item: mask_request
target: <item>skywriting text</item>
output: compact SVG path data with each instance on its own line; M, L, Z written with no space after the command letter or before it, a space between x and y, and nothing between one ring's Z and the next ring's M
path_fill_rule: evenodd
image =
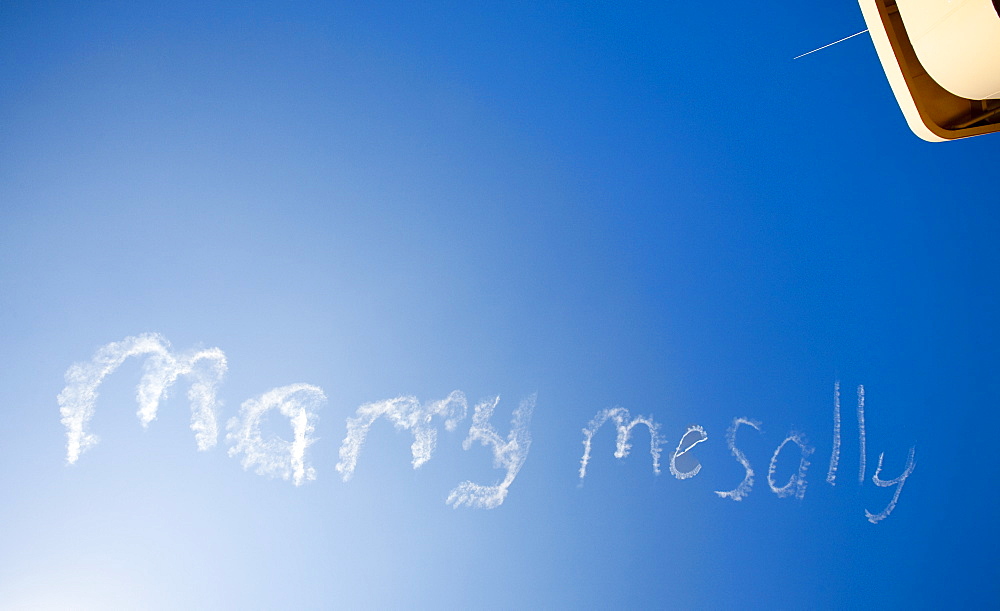
M169 342L160 334L146 333L100 347L89 362L74 363L65 373L66 385L57 397L67 438L66 461L72 465L99 440L89 429L101 383L130 357L143 358L143 372L136 390L139 423L145 428L156 418L159 405L180 377L189 383L187 396L191 405L191 426L199 451L215 447L220 434L217 389L229 367L224 352L215 348L180 353L172 351ZM308 448L313 444L318 409L327 401L324 391L316 385L298 383L275 388L242 403L237 414L225 424L228 454L259 474L288 480L297 486L316 478L316 471L308 459ZM470 405L463 392L456 390L440 401L421 402L409 395L362 405L346 421L347 429L335 468L345 483L353 477L370 428L381 418L412 435L412 466L415 470L430 460L436 447L439 425L452 432L469 416ZM446 499L448 505L490 509L501 506L527 457L531 442L529 427L536 399L533 395L520 401L505 436L491 424L500 399L496 396L473 404L471 422L462 446L467 450L476 442L493 451L493 465L504 477L489 485L466 480L453 487ZM633 432L639 427L648 433L653 471L659 475L664 442L659 425L652 417L632 416L626 408L616 407L599 411L583 430L584 450L578 473L582 485L591 458L593 437L606 425L613 426L616 435L614 456L621 460L630 454ZM801 432L790 431L774 450L766 475L768 488L779 497L805 498L809 463L814 451ZM721 498L739 502L750 494L757 474L738 444L738 436L762 431L760 421L737 416L726 431L725 440L733 457L744 470L744 477L731 489L714 492ZM698 476L703 466L694 457L694 448L710 438L702 425L690 424L669 456L668 471L680 481ZM915 448L910 448L903 472L893 479L882 479L883 453L870 480L877 486L894 489L888 504L879 513L864 512L873 525L888 517L895 508L904 485L915 467ZM836 485L841 445L840 382L834 388L833 447L825 481ZM856 415L860 450L858 481L864 483L866 476L866 437L864 415L864 386L858 386ZM262 433L262 424L267 413L277 413L287 419L292 439ZM776 482L777 467L781 459L799 461L787 481Z

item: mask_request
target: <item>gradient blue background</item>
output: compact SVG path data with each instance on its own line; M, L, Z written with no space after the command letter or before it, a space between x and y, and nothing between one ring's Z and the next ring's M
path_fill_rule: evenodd
M864 28L858 7L850 1L826 4L645 2L282 4L0 2L0 608L759 608L995 606L1000 598L997 519L998 289L997 135L932 146L909 133L867 36L792 62L793 56ZM309 456L319 478L299 488L244 471L225 448L196 452L182 382L145 432L134 416L140 362L130 361L104 384L91 428L102 442L68 467L56 399L67 368L104 344L146 331L160 331L180 350L218 345L229 357L230 372L220 392L225 420L242 402L278 385L319 384L328 395ZM352 481L343 484L334 469L347 418L362 403L409 393L433 401L458 388L476 399L501 394L494 424L504 436L518 400L537 392L530 453L504 504L496 510L450 509L443 499L463 479L489 483L501 477L485 447L460 448L470 420L440 437L435 457L416 472L409 467L409 437L382 421L373 428ZM696 451L704 470L691 481L653 475L640 431L631 457L616 461L611 428L598 434L585 486L577 487L583 427L598 410L618 404L662 422L666 457L690 422L705 425L710 439ZM888 478L899 474L912 444L918 463L891 517L873 526L863 516L886 505L892 491L859 482L853 391L861 383L867 390L868 477L884 450ZM763 479L772 451L793 427L816 447L804 500L778 499ZM760 477L742 503L717 498L744 474L725 446L725 430L738 415L763 421L763 435L741 433L740 443ZM831 448L833 384L843 383L843 451L837 487L824 483Z

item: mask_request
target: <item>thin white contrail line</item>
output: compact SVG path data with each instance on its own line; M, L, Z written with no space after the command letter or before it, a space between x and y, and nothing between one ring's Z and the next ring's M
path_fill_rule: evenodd
M793 59L797 59L816 52L834 45L859 35L868 32L868 28L857 33L851 35L808 52L795 57Z

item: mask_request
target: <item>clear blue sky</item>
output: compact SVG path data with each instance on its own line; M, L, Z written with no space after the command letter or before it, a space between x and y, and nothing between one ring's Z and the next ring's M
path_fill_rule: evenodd
M1000 259L995 158L1000 135L931 145L910 134L865 35L793 62L794 56L864 28L858 6L848 1L813 5L661 2L406 3L0 3L0 609L640 608L989 607L1000 598L997 467ZM145 430L134 413L144 359L130 358L101 384L88 430L101 439L70 466L58 399L68 370L108 344L155 331L171 342L172 355L218 346L229 368L218 390L218 444L201 452L189 427L188 378L179 379ZM307 460L316 477L301 484L244 469L224 428L245 401L297 382L323 389ZM409 394L430 403L456 390L468 396L469 414L450 432L436 418L437 450L418 470L411 467L411 433L376 420L347 483L336 468L350 419L361 405ZM489 485L505 479L488 445L464 447L475 403L500 395L490 424L505 442L518 403L536 394L525 459L500 507L448 507L447 494L464 480ZM596 432L583 486L578 475L586 426L600 411L617 405L660 424L662 473L654 475L645 426L633 428L631 455L616 460L613 424ZM771 454L792 430L812 448L803 498L779 498L767 484ZM690 424L702 425L709 439L691 451L703 469L684 481L671 475L668 459ZM725 441L734 417L760 421L760 433L744 424L735 441L757 475L749 495L738 503L714 493L734 489L745 474ZM874 525L864 517L887 507L895 489L871 482L880 453L886 453L882 479L898 477L913 446L917 462L890 516ZM834 384L841 382L841 440L836 486L826 483L833 446ZM857 386L865 388L866 478L860 485ZM292 441L290 421L272 409L261 430L266 439ZM791 442L780 454L773 481L788 482L799 462Z

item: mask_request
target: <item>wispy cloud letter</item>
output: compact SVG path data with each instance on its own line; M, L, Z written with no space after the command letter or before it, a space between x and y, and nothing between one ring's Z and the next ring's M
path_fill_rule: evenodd
M514 412L509 433L505 443L489 421L499 401L499 397L477 404L468 436L462 444L467 451L475 440L486 446L492 446L494 457L494 468L506 469L506 475L503 481L496 485L488 486L465 481L451 491L446 502L454 507L464 506L491 509L503 504L509 488L525 461L531 443L528 427L537 396L533 395L522 401Z
M99 442L97 436L87 431L87 425L94 414L94 406L98 396L97 389L106 377L112 373L127 359L134 356L148 356L144 364L144 373L137 388L138 418L144 427L155 419L160 399L166 397L170 386L182 375L193 379L188 394L192 412L191 424L199 450L205 450L215 446L218 437L216 388L227 369L226 357L220 349L214 348L181 354L170 353L170 343L159 334L151 333L131 337L102 346L89 362L73 364L65 373L66 385L58 396L61 420L67 431L67 462L76 463L81 453Z
M622 407L615 407L602 410L590 421L587 427L583 429L585 450L581 462L579 473L581 484L585 476L591 453L592 438L601 427L609 420L614 421L617 431L616 449L614 456L620 459L625 457L629 454L631 447L629 440L634 427L640 424L647 426L650 437L650 450L654 474L660 474L660 467L659 460L662 442L658 433L659 425L653 421L651 417L638 416L632 420L628 410Z
M316 411L326 398L320 387L299 383L273 389L254 399L249 399L241 405L239 418L231 418L227 426L227 440L234 445L228 450L231 457L243 454L242 465L246 470L253 466L259 475L279 476L286 480L291 479L296 486L301 485L303 481L315 479L315 469L305 462L305 451L313 442L311 434L314 430ZM292 442L275 436L265 440L261 434L261 422L266 412L277 407L279 412L290 420L293 436Z
M421 405L414 396L405 396L359 406L355 417L347 418L347 434L339 451L340 460L335 467L345 482L352 477L363 445L370 428L377 419L383 417L389 420L397 428L411 431L414 437L411 447L413 469L418 468L430 459L436 445L437 429L431 426L431 420L436 416L444 419L445 428L452 432L467 413L467 401L463 392L455 390L445 399Z
M873 483L880 487L896 486L893 496L886 508L878 514L872 514L866 510L865 514L870 523L874 524L888 517L895 507L897 503L902 488L906 480L914 470L915 466L915 446L910 448L904 470L901 475L896 478L889 480L882 480L880 477L883 463L884 453L880 454L876 471L872 478Z
M826 480L830 485L835 485L836 475L839 461L841 442L841 421L840 398L840 382L836 379L834 389L834 412L833 435L833 444L828 472Z
M749 462L745 455L735 444L736 432L741 425L746 425L760 431L761 423L755 420L739 417L734 419L732 425L727 429L726 440L732 454L745 469L745 474L744 478L736 488L730 491L716 491L716 494L722 498L730 498L735 501L740 501L749 494L753 486L755 473L751 467Z
M707 433L703 427L699 425L690 425L681 438L676 449L671 455L669 467L671 472L676 478L681 480L693 477L700 472L702 466L699 461L691 468L687 471L682 472L677 469L677 459L685 455L689 452L698 444L707 441L708 437Z
M793 495L800 500L804 497L806 486L806 473L810 463L808 457L814 452L813 448L807 445L804 434L792 431L776 449L771 459L767 478L770 489L781 498ZM801 456L797 472L790 477L788 482L783 486L777 488L774 478L776 472L778 456L785 445L791 442L795 444L800 448Z

